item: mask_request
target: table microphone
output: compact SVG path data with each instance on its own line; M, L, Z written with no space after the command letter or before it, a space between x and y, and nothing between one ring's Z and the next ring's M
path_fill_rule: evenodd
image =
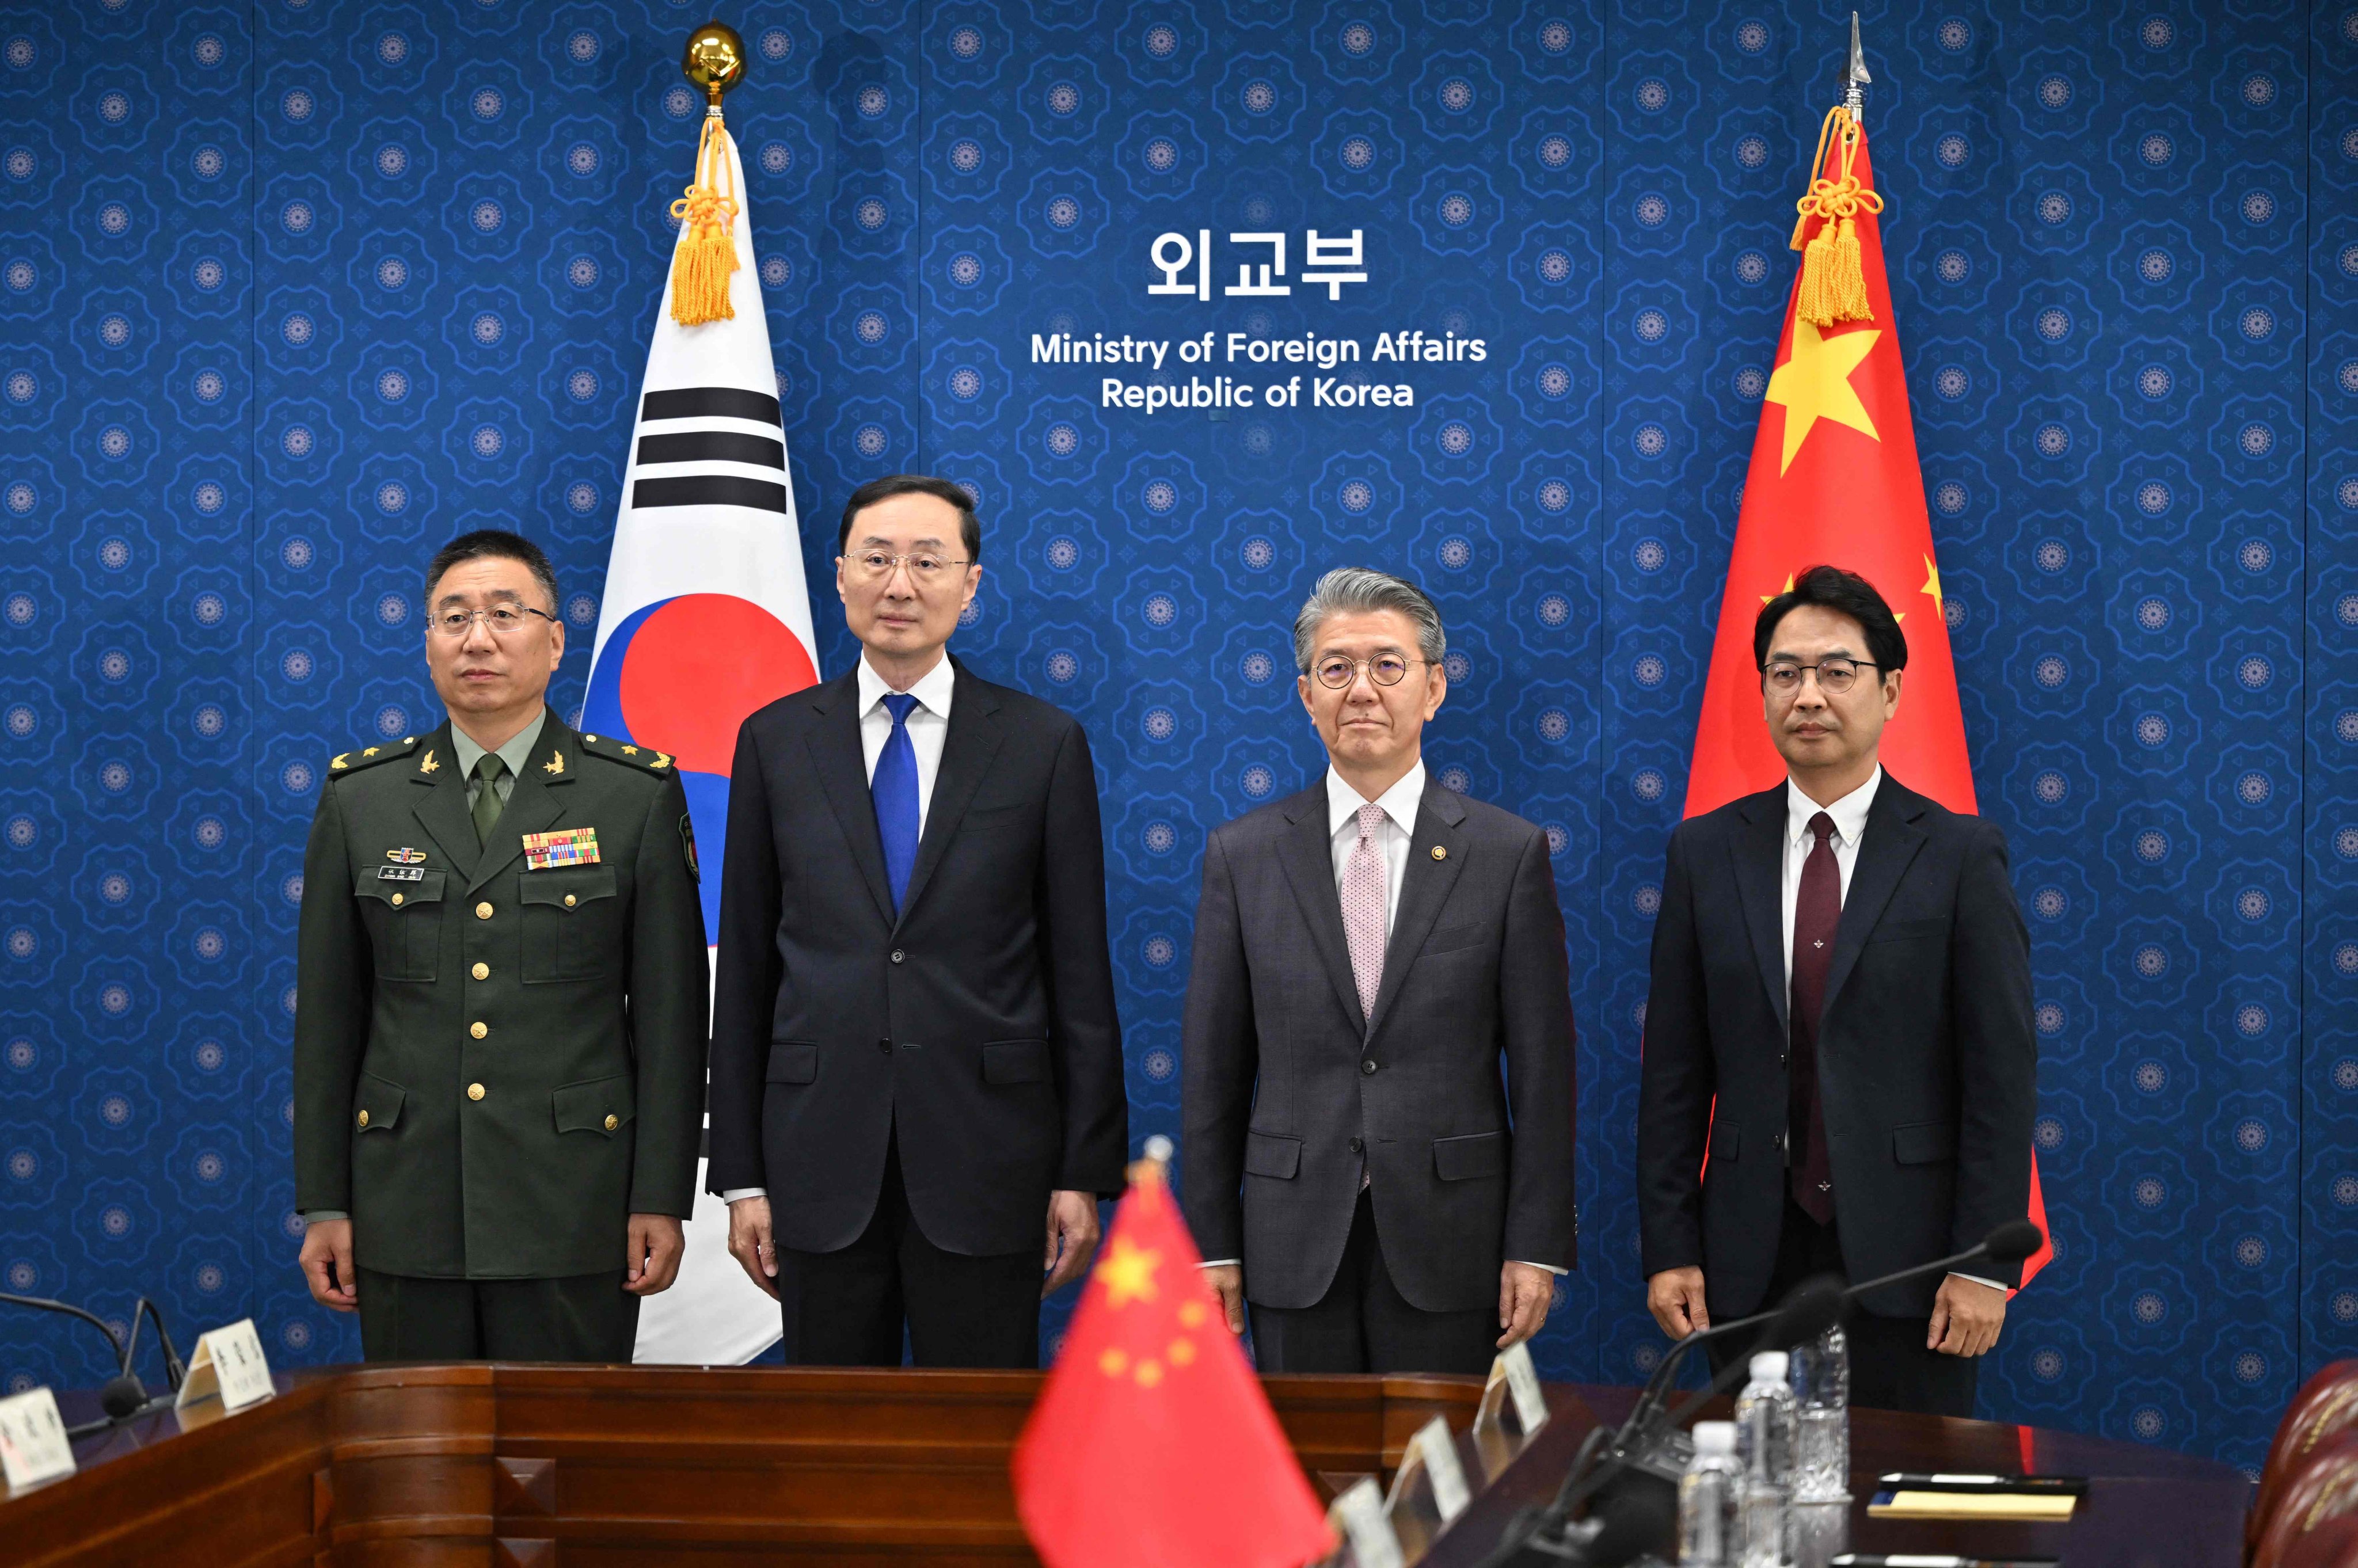
M1953 1271L1960 1267L1985 1261L2005 1265L2018 1263L2038 1250L2047 1240L2039 1227L2027 1218L2016 1218L1995 1227L1978 1246L1961 1253L1909 1268L1848 1287L1844 1299L1853 1301L1869 1292L1931 1273Z
M86 1310L55 1300L0 1292L0 1302L69 1315L93 1325L106 1338L119 1370L102 1386L99 1396L101 1407L109 1418L119 1419L134 1414L146 1405L149 1396L129 1364L127 1347L116 1339L113 1330L101 1319Z

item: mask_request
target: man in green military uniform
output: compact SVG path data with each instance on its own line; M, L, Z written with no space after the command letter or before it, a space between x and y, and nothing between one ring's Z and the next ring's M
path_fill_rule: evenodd
M677 1270L698 1159L707 1042L708 962L684 788L661 752L575 732L545 706L545 690L565 648L555 578L539 547L515 534L488 529L463 535L437 554L427 573L427 663L450 719L434 732L352 749L331 760L306 854L294 1063L297 1205L308 1223L299 1260L315 1299L358 1314L369 1359L629 1360L641 1298L668 1287Z

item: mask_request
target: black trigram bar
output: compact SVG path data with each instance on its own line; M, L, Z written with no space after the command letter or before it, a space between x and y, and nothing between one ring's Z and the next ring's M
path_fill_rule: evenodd
M641 435L637 447L637 460L641 465L710 460L731 461L784 470L784 449L782 440L733 430L705 430Z
M777 426L781 424L781 406L775 396L752 390L727 387L700 387L645 392L642 400L641 419L653 420L704 416L735 417Z
M732 475L710 474L637 479L632 491L633 509L708 504L728 504L782 514L787 511L787 493L784 484Z

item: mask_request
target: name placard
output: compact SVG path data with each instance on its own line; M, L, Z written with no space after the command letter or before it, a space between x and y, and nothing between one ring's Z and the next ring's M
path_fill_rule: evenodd
M1472 1498L1465 1470L1445 1419L1436 1414L1412 1436L1412 1445L1420 1452L1441 1523L1445 1527L1466 1509Z
M1503 1377L1516 1411L1521 1435L1527 1438L1536 1433L1549 1421L1549 1408L1526 1341L1519 1341L1497 1357L1491 1374L1493 1380Z
M276 1390L255 1326L250 1317L201 1335L177 1399L176 1409L183 1409L218 1395L224 1411L233 1411L270 1398Z
M1404 1554L1386 1512L1383 1496L1371 1477L1363 1477L1336 1496L1328 1510L1328 1524L1344 1538L1358 1568L1404 1568Z
M38 1389L0 1400L0 1468L11 1491L73 1473L77 1466L53 1393L47 1387Z

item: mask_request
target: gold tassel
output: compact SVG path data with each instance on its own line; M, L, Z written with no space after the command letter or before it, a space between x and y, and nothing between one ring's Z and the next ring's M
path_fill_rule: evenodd
M1865 284L1862 253L1853 215L1861 211L1878 212L1883 209L1879 194L1863 186L1853 170L1860 133L1844 106L1837 105L1823 121L1809 191L1796 202L1798 218L1790 244L1804 254L1795 296L1795 317L1819 327L1875 319ZM1823 174L1829 142L1838 148L1840 177L1829 179ZM1813 219L1819 222L1815 235L1809 232Z
M1838 320L1873 320L1873 309L1866 292L1861 250L1853 218L1841 218L1830 257L1830 286L1831 302Z
M738 265L731 224L741 207L731 192L724 194L720 188L730 170L726 135L717 97L704 122L698 157L696 179L682 198L671 203L670 215L686 226L687 234L676 251L673 269L671 316L684 327L734 318L730 282Z

